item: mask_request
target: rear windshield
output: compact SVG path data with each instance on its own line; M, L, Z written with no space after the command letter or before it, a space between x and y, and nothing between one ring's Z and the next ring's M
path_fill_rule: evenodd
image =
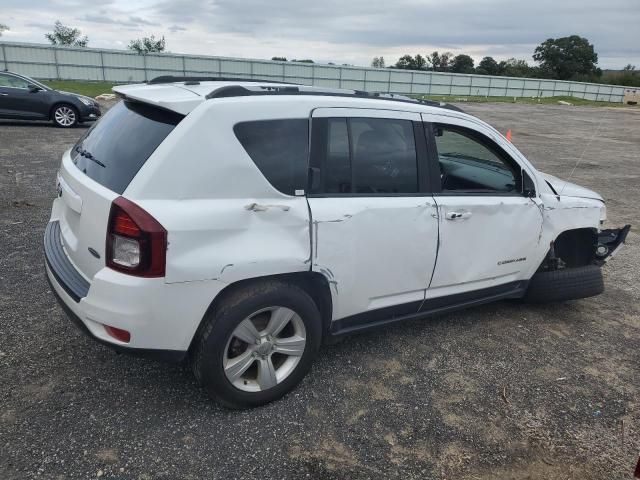
M91 178L112 191L122 194L131 181L150 156L184 116L145 104L125 101L121 101L113 107L80 139L71 152L71 158L78 168Z

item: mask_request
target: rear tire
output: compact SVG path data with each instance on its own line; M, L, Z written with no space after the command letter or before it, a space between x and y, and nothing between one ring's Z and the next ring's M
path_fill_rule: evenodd
M604 291L604 283L601 268L596 265L584 266L536 273L531 279L524 300L533 303L543 303L570 300L589 297L597 295Z
M237 409L256 407L278 399L294 388L308 372L320 346L322 336L321 315L312 298L303 290L295 285L279 281L266 281L239 290L228 296L214 309L205 316L203 329L197 339L192 358L192 366L194 374L211 398L226 407Z
M76 108L68 104L61 104L55 106L52 112L51 117L54 124L59 127L64 128L71 128L78 124L79 120L79 116L78 112Z

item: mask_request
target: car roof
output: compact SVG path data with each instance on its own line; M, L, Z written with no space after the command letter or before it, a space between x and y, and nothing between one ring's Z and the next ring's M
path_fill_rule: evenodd
M121 97L148 103L186 115L203 102L220 98L266 96L288 97L294 95L298 97L314 96L350 98L358 103L363 102L370 108L380 108L380 105L374 106L370 102L386 101L397 104L394 109L423 112L429 111L433 108L444 108L461 112L460 108L439 102L423 101L401 95L381 93L372 93L355 90L313 86L280 82L257 80L229 79L199 79L192 77L184 77L178 81L174 81L175 77L160 77L147 83L118 86L113 87L113 91Z

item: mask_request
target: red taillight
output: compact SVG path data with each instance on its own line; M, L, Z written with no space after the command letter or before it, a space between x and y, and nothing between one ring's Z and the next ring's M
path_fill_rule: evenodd
M160 223L138 205L122 197L119 197L112 202L109 220L106 242L106 265L115 270L135 276L146 277L163 277L165 274L167 233Z
M109 335L118 340L125 343L129 343L131 337L130 332L125 330L110 326L104 325L105 330Z

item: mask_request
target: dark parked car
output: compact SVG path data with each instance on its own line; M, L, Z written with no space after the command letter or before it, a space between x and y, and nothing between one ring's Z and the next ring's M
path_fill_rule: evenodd
M101 114L98 103L92 98L72 93L54 90L28 77L9 72L0 72L0 118L26 120L51 120L55 125L66 128L72 127L81 122L97 120Z

